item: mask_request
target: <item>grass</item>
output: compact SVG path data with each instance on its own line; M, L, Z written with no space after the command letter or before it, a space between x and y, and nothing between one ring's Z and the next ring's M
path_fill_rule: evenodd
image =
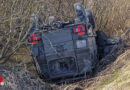
M107 88L107 90L111 89L109 90L114 90L112 89L116 90L120 90L124 89L125 90L129 90L126 88L130 88L130 73L129 75L130 71L130 67L129 56L130 52L129 54L129 49L127 52L121 55L120 56L116 63L117 64L118 62L118 66L122 64L123 62L124 64L125 65L121 68L117 70L116 68L116 70L112 75L108 75L107 78L106 76L104 80L101 79L98 85L96 86L98 86L98 90L103 90L101 89L106 90Z
M104 80L103 79L103 83L102 81L98 86L98 90L100 90L106 85L110 84L111 83L119 77L119 75L118 71L115 71L114 73Z

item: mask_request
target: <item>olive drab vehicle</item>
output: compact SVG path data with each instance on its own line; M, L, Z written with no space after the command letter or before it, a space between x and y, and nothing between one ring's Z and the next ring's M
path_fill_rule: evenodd
M84 9L82 4L78 3L74 4L74 7L77 18L72 21L64 22L58 21L57 22L53 16L52 15L49 19L49 24L45 26L39 16L38 15L36 20L35 18L35 14L32 15L32 19L35 19L32 24L30 30L28 39L29 45L31 52L31 56L33 57L35 65L39 75L44 79L42 80L50 80L62 78L66 79L71 77L80 78L77 76L80 76L86 73L92 72L98 60L97 56L99 55L97 49L98 51L97 46L101 48L102 47L105 47L106 43L106 42L103 41L105 38L100 38L100 36L97 38L101 39L105 44L104 45L101 41L101 46L100 44L100 40L97 41L96 38L97 36L94 29L95 25L91 10L89 9ZM109 44L108 46L111 46L116 43L113 40L113 44ZM107 53L109 53L110 49L106 46L108 49ZM106 49L102 48L103 52ZM118 37L116 38L114 39L118 39ZM104 37L108 38L105 36L104 36Z

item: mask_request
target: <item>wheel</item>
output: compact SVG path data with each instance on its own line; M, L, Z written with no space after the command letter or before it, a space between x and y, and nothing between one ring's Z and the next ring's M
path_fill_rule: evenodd
M87 21L89 25L90 28L91 26L94 30L95 27L95 23L94 20L92 13L90 9L85 9L86 17L87 17Z
M36 62L36 57L32 57L34 62L34 64L36 68L36 70L39 76L42 76L41 72L40 67L37 61Z
M98 31L100 30L96 31L96 36L97 34L96 41L96 42L98 50L99 59L103 58L104 56L104 51L106 44L106 42L108 38L103 31Z
M97 38L96 36L97 45L103 47L106 45L106 42L108 38L104 32L99 30L97 31L96 32Z
M83 4L79 2L74 4L74 8L76 13L77 19L76 21L79 22L86 22L86 16L84 11Z

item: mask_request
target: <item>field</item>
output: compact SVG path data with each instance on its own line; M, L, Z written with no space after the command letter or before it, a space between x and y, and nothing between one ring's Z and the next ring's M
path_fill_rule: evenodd
M0 77L1 75L6 78L6 82L7 86L3 87L0 87L0 89L7 90L43 90L80 90L84 89L89 90L126 90L130 89L130 77L129 73L130 69L130 49L129 51L130 43L130 31L128 31L128 28L130 28L130 0L0 0ZM101 30L105 32L108 36L119 36L123 39L122 40L121 44L118 46L118 50L105 57L101 60L100 61L96 71L94 73L93 77L89 79L76 82L72 84L66 84L58 86L58 85L53 84L49 84L41 81L36 72L30 56L29 55L29 50L26 46L26 37L31 24L30 18L33 13L38 14L40 13L43 20L47 25L48 21L48 17L53 15L54 16L55 16L57 20L61 20L66 21L74 19L75 15L74 9L73 8L73 4L76 2L82 2L84 6L84 8L89 8L92 10L94 17L95 23L96 25L95 30ZM25 79L28 78L27 80Z

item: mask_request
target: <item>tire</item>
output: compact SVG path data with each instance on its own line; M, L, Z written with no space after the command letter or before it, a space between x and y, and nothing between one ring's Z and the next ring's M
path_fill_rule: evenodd
M33 59L34 64L37 72L40 77L42 76L39 64L38 63L36 60L36 57L32 57Z
M91 26L94 30L95 27L95 23L94 20L92 13L90 9L85 9L86 17L87 17L87 21L89 25L90 28Z
M97 31L96 32L96 36L97 34L96 40L98 51L99 59L101 59L105 56L104 53L105 55L104 51L106 44L106 42L108 38L104 32L99 30Z
M97 45L103 47L106 45L106 42L108 38L104 32L99 30L97 31L96 32L97 38L96 36Z
M48 73L43 73L37 60L37 57L33 57L35 56L31 57L33 58L33 60L37 73L41 79L45 80L43 81L50 80L48 76L49 76Z

